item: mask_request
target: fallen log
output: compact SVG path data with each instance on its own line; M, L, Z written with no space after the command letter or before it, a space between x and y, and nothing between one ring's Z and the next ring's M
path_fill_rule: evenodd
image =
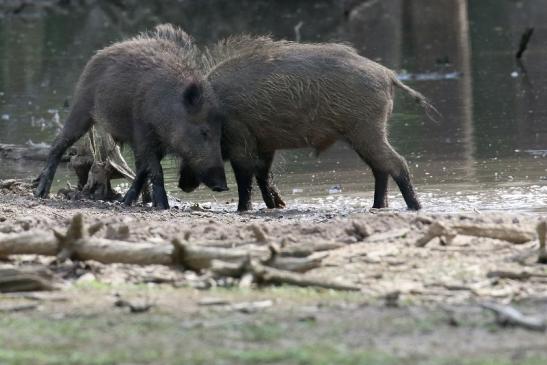
M47 256L55 256L58 252L58 243L56 238L53 233L42 231L32 231L34 232L29 232L5 234L0 234L0 256L16 255L33 254Z
M117 263L144 265L156 265L177 266L196 271L209 270L218 276L241 278L241 281L255 282L265 284L287 284L299 286L307 286L339 290L360 290L358 286L308 276L303 273L320 266L327 254L319 254L308 257L299 257L283 256L283 250L274 245L231 249L199 245L178 239L173 239L171 243L141 242L129 242L96 237L92 236L100 229L101 224L85 227L81 213L73 217L66 234L54 229L53 234L42 231L0 235L0 256L19 254L36 254L50 256L56 256L60 259L91 260L106 264Z
M269 252L266 248L254 251L237 249L231 249L212 247L203 247L185 242L178 239L175 239L171 241L174 248L173 255L176 262L187 268L197 271L210 268L212 260L218 260L230 263L238 262L242 262L253 255L260 259L265 259L269 256Z
M441 237L448 245L458 234L462 235L489 238L507 241L516 244L521 244L531 241L534 237L534 233L530 231L505 225L485 225L467 224L453 225L449 226L442 222L436 222L431 225L426 233L416 241L415 245L418 247L423 247L434 238Z
M47 256L56 256L61 259L92 260L106 264L117 263L144 265L181 265L185 268L198 271L210 268L212 260L220 260L224 262L240 263L250 258L266 261L273 267L284 270L303 272L319 266L325 255L307 258L285 257L282 250L273 257L268 247L251 246L244 249L237 248L233 249L206 246L201 244L195 244L175 238L171 243L131 242L96 237L92 236L103 226L99 223L86 228L81 214L75 214L65 234L55 229L53 233L38 231L8 234L0 234L0 256L31 254Z

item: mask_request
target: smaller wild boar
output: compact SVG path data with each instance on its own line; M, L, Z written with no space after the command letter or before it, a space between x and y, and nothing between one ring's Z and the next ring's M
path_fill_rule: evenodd
M392 113L395 88L400 88L412 97L429 112L436 111L423 95L400 82L393 71L360 55L351 47L338 44L304 44L285 41L274 41L267 37L238 36L222 41L208 52L210 64L207 78L219 98L220 108L226 119L222 134L222 157L230 160L237 181L239 197L238 211L251 209L251 187L255 176L267 208L281 208L285 205L272 183L270 170L275 150L312 147L319 153L339 140L347 142L370 167L375 178L374 208L387 207L388 176L395 180L409 209L416 210L421 208L413 187L406 161L393 148L387 140L386 124ZM191 168L183 162L179 184L183 191L191 191L200 183Z
M168 153L173 153L180 157L195 171L196 179L216 191L227 190L220 144L222 119L214 92L194 62L193 55L196 51L189 36L185 32L170 25L159 25L154 30L122 42L114 44L98 52L87 64L76 87L73 105L65 125L53 144L45 168L36 180L35 197L47 197L57 167L63 153L95 124L101 126L119 143L128 143L135 154L136 177L123 202L129 205L136 201L146 180L150 179L153 189L152 200L155 207L165 209L169 208L160 161Z

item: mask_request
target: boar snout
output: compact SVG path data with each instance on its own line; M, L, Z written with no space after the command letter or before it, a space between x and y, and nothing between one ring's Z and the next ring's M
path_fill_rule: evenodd
M228 191L224 168L222 167L212 167L214 168L207 169L202 175L200 180L208 187L212 190L216 192Z

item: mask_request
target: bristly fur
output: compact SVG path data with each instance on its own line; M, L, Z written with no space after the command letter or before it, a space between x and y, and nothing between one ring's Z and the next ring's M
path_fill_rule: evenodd
M182 47L189 48L193 47L193 39L185 31L178 27L166 23L158 25L152 30L141 34L140 37L149 37L157 39L162 39L173 42L177 44Z
M240 57L243 55L251 56L251 55L282 47L291 47L302 43L284 40L275 40L269 35L256 35L242 34L228 37L218 42L210 48L204 48L201 62L202 66L206 74L219 64L234 57ZM345 44L341 44L321 43L321 45L327 46L335 46L357 54L357 52L352 46ZM307 45L312 45L315 43L304 43Z
M200 61L201 53L198 47L194 44L192 39L185 31L178 27L168 24L160 24L151 30L143 32L136 36L110 46L97 52L98 56L103 55L116 54L120 52L125 53L128 57L122 59L123 62L131 62L134 66L138 66L140 62L143 68L147 68L151 65L158 64L168 65L172 68L178 65L187 70L191 70L196 73L202 74L202 65ZM135 56L133 59L131 55Z

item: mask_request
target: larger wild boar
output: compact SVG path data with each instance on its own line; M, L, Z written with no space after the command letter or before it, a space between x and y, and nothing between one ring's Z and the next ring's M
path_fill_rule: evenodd
M387 140L386 124L392 113L395 87L402 89L429 110L435 110L422 95L398 81L394 72L360 55L351 47L337 44L303 44L284 41L274 41L266 37L256 38L243 36L224 40L210 51L211 66L207 77L219 99L221 110L227 119L223 129L222 143L223 157L230 160L238 186L239 200L238 211L251 209L251 188L254 175L268 208L283 207L284 203L271 182L270 168L276 150L309 147L321 152L338 140L346 141L371 168L375 179L374 208L387 207L388 176L392 177L398 185L409 209L416 210L421 208L412 185L406 161L393 148ZM191 191L199 184L190 167L183 164L179 186L185 191Z
M129 144L134 152L137 173L134 183L123 199L127 205L136 200L147 179L151 181L153 188L152 205L165 209L169 208L160 160L170 151L180 157L196 172L196 179L217 191L227 190L220 145L221 129L221 119L216 98L213 91L192 58L196 51L188 35L183 31L168 25L160 25L152 31L102 49L88 62L77 84L72 108L62 131L53 144L46 166L37 180L36 196L44 198L48 195L55 172L63 153L95 124L101 125L117 142Z

